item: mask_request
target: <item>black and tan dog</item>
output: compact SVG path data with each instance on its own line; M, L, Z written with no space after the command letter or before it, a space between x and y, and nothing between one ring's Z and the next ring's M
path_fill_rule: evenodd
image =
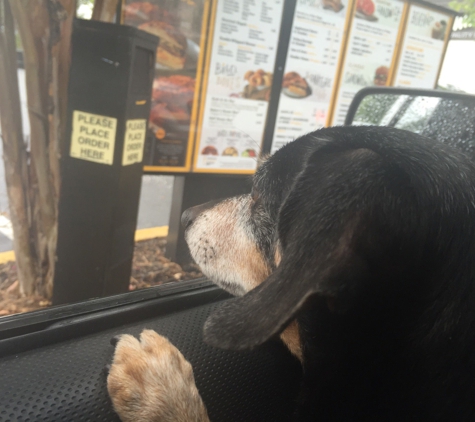
M224 304L205 324L205 341L220 348L249 349L278 334L302 362L305 374L295 421L475 421L475 169L468 159L451 148L402 130L370 127L343 127L319 130L288 144L259 166L251 194L189 209L183 216L187 241L194 259L212 280L239 297ZM151 331L143 331L140 341L125 334L118 342L107 383L114 406L123 421L208 421L207 413L195 385L191 366L168 340Z

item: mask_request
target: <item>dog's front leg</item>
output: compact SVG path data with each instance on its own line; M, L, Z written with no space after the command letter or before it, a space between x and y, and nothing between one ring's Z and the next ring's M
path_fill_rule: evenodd
M108 391L115 410L123 422L209 422L206 409L196 387L191 365L184 357L179 350L175 347L165 338L150 330L145 330L140 334L140 341L130 335L122 335L118 338L112 364L110 368L107 383Z

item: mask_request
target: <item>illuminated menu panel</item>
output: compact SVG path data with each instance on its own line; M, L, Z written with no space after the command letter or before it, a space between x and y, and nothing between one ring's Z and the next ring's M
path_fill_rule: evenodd
M285 144L300 136L324 126L326 122L337 72L337 68L343 42L345 23L348 13L348 2L339 0L326 0L322 1L308 0L298 0L296 7L292 28L275 126L271 153Z
M198 99L208 24L209 6L210 0L195 0L191 1L175 0L151 0L147 1L125 0L123 22L158 36L160 40L156 56L155 77L153 86L151 112L148 127L148 134L144 154L145 171L190 171L191 159L198 103Z
M213 11L214 32L205 74L207 80L201 105L202 109L195 153L194 171L203 172L252 173L256 167L256 158L259 154L263 135L271 89L284 0L218 0Z
M332 125L339 125L343 124L350 104L354 96L361 88L374 85L383 86L388 85L388 79L399 32L399 27L402 19L404 6L402 2L391 0L357 0L343 69L333 117Z
M411 5L400 59L394 85L402 87L427 88L435 88L447 37L450 28L451 18L444 14L427 9L423 7Z

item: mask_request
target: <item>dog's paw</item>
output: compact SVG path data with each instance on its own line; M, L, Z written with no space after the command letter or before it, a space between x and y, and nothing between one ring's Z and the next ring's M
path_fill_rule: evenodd
M115 410L123 422L134 421L149 422L153 421L168 422L202 422L209 421L206 410L196 387L191 366L178 349L171 344L167 339L150 330L145 330L140 334L140 341L130 335L122 335L113 339L116 346L112 364L109 370L107 382L108 391Z

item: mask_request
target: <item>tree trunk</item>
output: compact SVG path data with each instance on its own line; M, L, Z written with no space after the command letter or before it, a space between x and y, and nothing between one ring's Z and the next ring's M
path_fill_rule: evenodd
M30 157L33 171L31 176L35 183L38 193L31 198L35 212L33 213L36 232L36 251L39 261L41 284L37 290L50 298L52 290L52 268L55 262L50 260L50 250L55 247L56 233L56 208L50 163L49 144L48 94L49 52L49 20L47 4L48 0L16 0L11 3L12 9L20 34L24 51L24 59L26 79L28 108L31 132L30 143Z
M0 95L0 119L1 123L5 173L11 220L14 234L13 244L17 263L20 290L21 294L32 294L35 290L35 286L37 282L38 272L35 253L32 247L30 230L31 222L28 187L26 149L22 129L21 110L17 74L15 37L11 12L8 2L3 1L0 5L0 27L4 27L4 32L0 32L0 84L2 95Z
M73 20L76 9L76 0L57 0L55 7L49 9L50 25L50 31L57 36L50 38L51 56L50 89L49 88L50 100L53 105L49 115L49 156L51 175L51 180L53 187L55 214L54 231L48 244L48 261L50 265L46 276L47 296L51 299L53 286L54 270L56 259L57 225L58 203L60 188L60 160L66 135L69 73L71 58L71 39Z
M52 294L54 271L56 256L57 224L57 208L60 185L59 160L61 149L60 144L65 140L65 129L67 114L67 93L70 59L70 43L72 23L76 8L76 0L9 0L9 4L23 44L27 91L28 108L31 132L29 166L22 169L17 164L11 171L21 176L24 208L23 214L15 207L11 212L15 239L19 236L19 241L24 238L24 234L13 220L27 216L31 254L29 256L35 259L36 274L19 269L19 276L21 291L26 294L38 293L50 298ZM9 86L14 86L18 97L18 85L11 74L16 74L16 52L14 59L11 52L2 63L11 76L0 81L0 88L2 92ZM4 137L4 148L16 151L23 142L21 133L15 136ZM11 124L17 129L19 123L11 119L11 114L3 106L1 111L3 132ZM12 198L18 195L18 180L11 176L6 176L8 191L12 190ZM25 246L23 242L21 247L15 248L18 264L20 268ZM10 168L15 161L5 155L5 169ZM0 0L5 5L4 10L8 11L8 0ZM22 200L17 198L15 202L20 209ZM18 101L14 97L7 101Z

